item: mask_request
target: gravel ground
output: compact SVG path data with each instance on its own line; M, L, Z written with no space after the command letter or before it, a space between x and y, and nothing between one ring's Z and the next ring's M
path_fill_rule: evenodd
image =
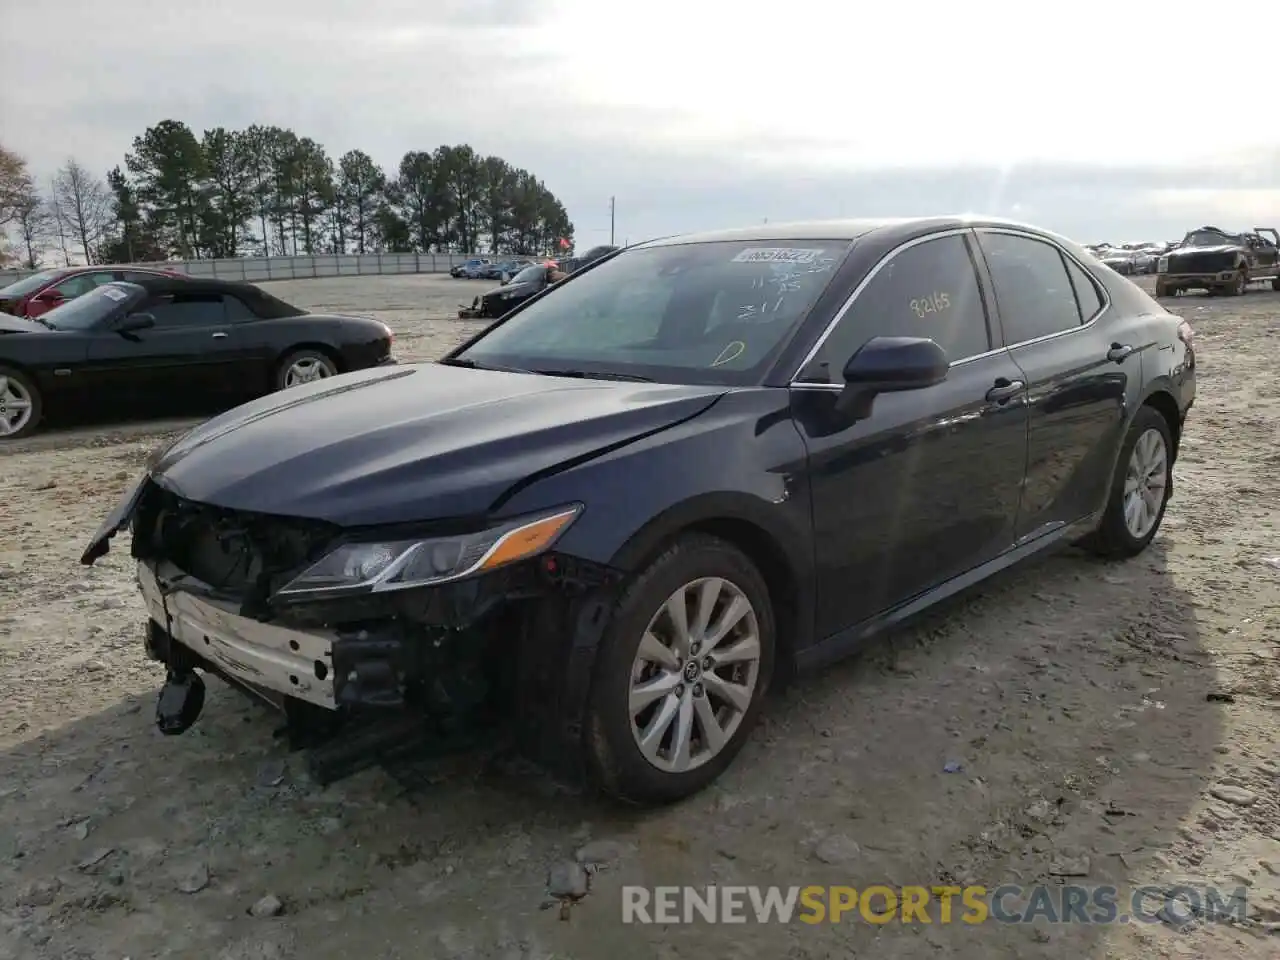
M1178 298L1170 304L1197 326L1202 361L1200 387L1163 532L1145 556L1112 566L1067 551L996 579L888 638L865 656L798 685L775 704L732 770L709 792L664 812L624 813L486 756L461 756L412 789L376 770L321 790L272 737L275 720L214 680L203 720L183 738L160 737L151 720L160 671L141 655L142 608L122 542L94 569L76 564L86 539L155 445L182 426L174 421L57 431L6 447L0 458L0 862L0 958L541 958L915 958L1275 958L1280 936L1280 544L1277 540L1280 398L1272 347L1280 330L1280 295L1262 291L1241 299ZM1249 891L1246 923L1011 925L909 924L623 926L621 884L1062 884L1216 883ZM479 326L446 318L481 285L431 276L280 282L272 290L304 306L372 313L395 328L401 358L432 358ZM562 881L576 852L590 862L590 893L570 910L548 909L548 869Z

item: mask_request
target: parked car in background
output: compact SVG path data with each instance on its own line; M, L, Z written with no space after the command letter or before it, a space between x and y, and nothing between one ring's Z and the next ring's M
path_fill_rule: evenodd
M32 434L46 414L118 404L146 413L170 414L179 398L235 401L391 362L392 333L384 324L368 318L310 314L246 283L155 276L101 285L35 319L0 316L0 443Z
M616 251L621 248L614 245L599 245L590 249L580 257L575 257L560 261L562 267L566 273L572 273Z
M558 266L554 260L528 265L511 277L509 281L492 290L475 297L470 307L462 307L458 315L464 319L498 318L544 290L552 283L551 272Z
M639 244L555 284L435 363L352 374L244 407L200 426L158 455L92 536L81 559L91 565L127 524L147 614L147 655L167 666L156 721L170 735L190 728L204 704L199 670L221 675L284 711L291 733L328 740L310 759L359 756L365 762L413 731L478 728L494 709L506 710L525 750L567 774L588 773L608 792L638 802L672 801L706 787L730 765L759 717L768 691L800 669L818 668L852 652L872 635L1004 569L1073 540L1106 557L1134 557L1152 542L1172 491L1171 473L1195 393L1196 363L1191 326L1061 237L1024 225L979 217L757 226Z
M0 312L22 317L38 317L104 284L119 281L165 277L180 280L188 278L184 273L162 269L128 268L99 266L48 270L24 277L0 289Z
M532 263L531 259L518 257L516 258L509 258L492 262L479 269L476 274L476 278L483 279L497 280L502 283L506 283L516 274Z
M1280 234L1273 228L1255 227L1252 232L1233 234L1212 226L1206 226L1189 232L1179 246L1158 258L1156 292L1158 296L1173 296L1191 289L1202 289L1211 294L1240 295L1246 293L1251 283L1269 281L1273 290L1280 291Z
M450 269L450 276L456 278L467 278L472 279L477 278L481 269L490 263L489 258L470 258L461 264L455 265Z

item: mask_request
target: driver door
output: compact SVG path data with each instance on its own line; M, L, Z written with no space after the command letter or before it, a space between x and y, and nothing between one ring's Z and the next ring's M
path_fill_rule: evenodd
M229 321L221 293L171 293L147 300L132 313L152 315L156 326L130 333L103 331L89 346L89 361L98 373L97 379L112 392L135 399L156 415L167 415L174 408L225 391L235 362L233 339L237 333Z
M971 232L959 231L905 244L874 274L792 385L792 413L808 448L817 580L816 630L822 639L865 622L997 556L1012 545L1026 467L1028 416L1023 375L1006 350L994 348ZM925 389L879 394L868 418L851 422L834 411L844 365L868 340L880 336L926 337L941 345L952 362L945 380Z

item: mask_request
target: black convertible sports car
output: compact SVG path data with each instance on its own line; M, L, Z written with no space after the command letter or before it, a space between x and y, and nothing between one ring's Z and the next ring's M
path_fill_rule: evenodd
M158 414L172 412L176 398L238 400L351 371L391 363L392 332L383 323L363 317L311 315L245 282L159 278L106 284L33 320L0 315L0 443L33 433L45 414L111 403Z
M148 615L147 653L168 668L156 716L162 731L182 733L203 706L201 671L213 672L283 708L291 731L328 742L308 749L321 779L415 731L472 729L496 707L509 712L528 752L566 773L589 773L610 792L640 801L677 799L712 782L740 749L772 684L851 652L870 635L1020 561L1073 541L1111 558L1139 555L1154 539L1172 491L1172 470L1196 389L1192 328L1068 239L1004 220L943 218L774 225L642 243L573 274L437 362L352 374L252 403L198 427L157 456L90 540L81 562L93 563L127 524Z

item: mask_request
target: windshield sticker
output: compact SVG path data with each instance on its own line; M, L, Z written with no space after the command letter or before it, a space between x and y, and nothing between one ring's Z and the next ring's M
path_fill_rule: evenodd
M744 342L739 340L730 342L710 365L712 367L717 367L729 363L738 358L745 352L746 346Z
M118 302L127 299L127 294L121 290L111 287L104 286L99 288L104 296Z
M730 262L745 263L780 263L813 264L825 250L819 249L789 248L747 248L738 253Z
M910 308L920 319L928 315L940 313L947 309L952 305L948 294L944 292L935 292L928 296L911 300Z

